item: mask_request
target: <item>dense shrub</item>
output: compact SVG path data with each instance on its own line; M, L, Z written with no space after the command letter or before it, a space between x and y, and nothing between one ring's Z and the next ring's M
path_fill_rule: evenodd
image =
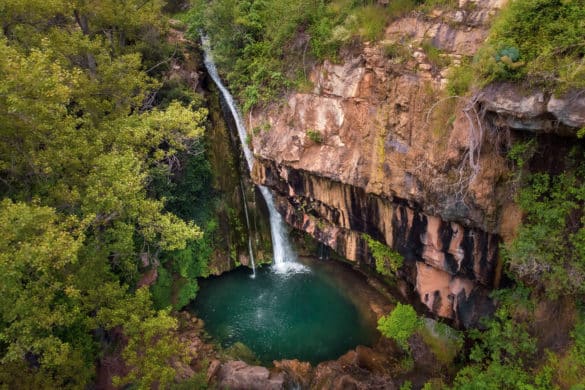
M366 234L361 235L366 241L375 261L376 271L385 276L393 276L403 264L403 257L397 252Z
M551 296L585 293L585 237L583 205L585 198L585 188L584 181L585 167L582 163L579 167L556 176L545 174L534 174L529 178L528 185L519 193L518 202L527 214L515 240L504 248L513 275L536 287L543 289Z
M533 83L555 85L564 89L572 87L585 88L585 38L585 3L581 0L516 0L510 2L497 19L490 32L488 44L479 54L479 69L485 78L485 82L497 79L521 80L527 78Z
M422 326L422 322L413 307L409 305L404 305L398 302L393 311L389 314L380 318L378 322L378 330L385 336L396 341L400 346L406 350L408 350L408 339Z

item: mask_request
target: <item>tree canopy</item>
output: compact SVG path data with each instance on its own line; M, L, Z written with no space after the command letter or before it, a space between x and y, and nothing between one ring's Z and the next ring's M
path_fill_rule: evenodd
M171 335L178 323L166 310L154 310L148 288L136 288L142 264L157 264L160 252L185 250L202 235L197 225L166 210L164 198L156 197L150 189L154 173L167 172L177 152L188 152L202 135L207 111L194 106L172 101L165 109L152 108L153 98L161 84L159 63L174 49L164 42L165 24L161 1L118 1L10 0L0 3L0 192L0 272L3 276L0 291L0 387L63 388L83 388L92 380L105 332L121 331L125 340L122 354L130 373L117 381L147 387L156 382L163 386L175 378L170 359L182 357L182 348Z

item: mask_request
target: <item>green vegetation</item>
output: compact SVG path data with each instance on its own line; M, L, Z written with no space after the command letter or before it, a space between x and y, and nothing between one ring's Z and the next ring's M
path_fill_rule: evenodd
M520 170L522 170L527 162L532 158L535 152L536 146L536 139L532 138L525 142L518 142L514 143L510 149L507 154L507 158L513 162L516 167Z
M375 261L376 271L382 275L390 277L393 277L403 263L403 257L397 252L366 234L361 235L366 241Z
M410 50L405 45L398 43L385 43L382 47L384 56L389 59L393 60L396 63L401 63L405 61L410 55Z
M530 175L527 186L521 190L518 199L520 205L527 214L515 240L504 249L513 275L538 289L544 289L550 296L567 295L581 296L585 291L585 232L583 214L583 202L585 198L585 166L582 164L555 177L544 173Z
M308 129L306 132L307 137L313 142L319 144L323 142L323 137L320 131L315 130L311 129Z
M469 59L470 58L464 58L459 66L454 66L449 70L447 88L447 92L449 96L464 96L473 84L476 78L475 71Z
M189 18L191 34L196 38L201 29L211 37L216 62L227 80L231 89L242 102L245 111L258 104L265 104L276 100L283 91L293 86L304 91L311 87L308 77L311 67L318 60L329 59L335 61L341 48L359 40L367 41L380 39L387 24L392 20L405 15L427 2L448 7L451 1L392 0L386 5L364 1L341 0L325 1L293 0L289 1L273 0L255 0L240 2L233 0L214 0L210 2L199 0L194 2Z
M418 315L412 306L399 303L396 306L390 314L382 317L378 320L378 330L385 336L396 341L404 350L409 350L408 339L424 325Z
M207 115L202 98L176 80L162 80L171 58L182 55L164 39L167 26L162 0L107 2L11 0L0 5L0 241L0 388L91 388L98 359L118 351L129 371L127 376L115 378L115 385L136 388L204 388L207 382L202 374L177 386L174 362L186 358L186 351L175 336L179 324L170 312L182 309L198 292L197 277L209 275L209 261L221 243L230 248L231 261L237 261L237 247L245 247L245 229L238 211L216 201L212 173L203 133ZM585 388L585 321L582 308L577 307L569 346L558 352L537 350L536 303L555 299L582 301L585 293L585 166L580 152L571 152L561 174L539 173L517 177L522 188L517 199L526 215L515 239L502 248L508 274L516 286L493 294L498 305L495 316L484 321L482 330L466 331L467 349L463 349L461 336L442 323L428 327L411 306L399 304L389 315L380 318L378 330L408 351L408 339L417 333L442 364L455 361L459 372L448 380L456 389L542 388ZM246 110L274 101L290 86L308 92L314 87L307 77L316 61L338 59L340 50L362 41L380 40L389 21L418 9L455 7L456 0L391 0L387 6L367 1L195 0L192 12L176 15L196 34L200 27L210 35L219 67ZM440 136L453 121L462 96L495 80L522 82L554 92L585 88L585 3L581 0L512 0L496 19L487 43L474 58L463 58L460 66L452 68L445 98L430 115L434 132ZM403 264L403 258L389 247L364 234L379 274L392 277ZM518 170L525 169L536 148L534 141L515 143L506 156ZM446 67L450 61L427 39L421 45L434 68ZM383 44L383 55L399 64L409 55L405 43ZM323 134L310 128L305 133L312 142L323 143ZM253 136L271 129L266 122L252 131ZM149 288L143 280L155 272L159 276ZM230 233L221 239L223 216ZM168 10L179 11L175 4L166 4ZM376 150L383 154L382 136ZM403 363L412 369L412 358Z
M411 356L411 351L409 341L416 333L420 337L425 344L431 351L437 361L445 367L451 365L461 351L463 346L463 338L461 334L447 325L436 321L422 318L418 315L413 307L407 304L398 303L396 307L387 315L382 317L378 321L378 329L384 336L397 342L400 347L408 353L406 359L402 361L403 369L407 371L411 370L414 363Z
M129 371L127 376L116 379L116 384L148 388L154 383L164 389L176 378L171 360L182 360L186 349L176 339L177 321L165 310L154 310L148 287L137 288L142 273L160 262L173 265L158 270L160 278L152 290L157 307L166 307L171 300L164 288L177 275L185 280L177 292L177 308L195 294L194 277L205 273L206 259L200 247L205 239L181 196L189 191L162 192L165 183L173 182L179 160L197 151L207 113L194 96L175 85L159 81L175 49L164 41L166 24L161 1L45 2L22 0L2 3L0 43L0 269L2 280L0 287L0 388L86 388L93 380L97 359L115 350L120 352ZM176 186L197 187L187 178Z
M450 365L456 358L463 348L463 339L460 333L446 324L439 322L430 320L426 320L424 326L419 329L419 332L423 340L433 353L436 359L445 366Z
M585 33L585 27L582 22L585 18L585 5L582 0L513 0L498 14L492 27L486 44L481 48L473 59L463 58L461 65L453 67L448 78L447 92L449 96L463 96L473 87L482 87L494 81L505 80L516 82L524 82L556 93L585 87L585 44L583 40ZM424 50L430 59L437 57L431 47Z
M458 373L453 384L455 389L544 388L580 388L585 385L585 362L583 358L583 308L577 308L575 318L557 320L564 326L573 325L572 339L565 350L543 353L537 349L537 343L543 335L536 324L538 312L537 305L548 300L559 306L570 306L572 302L581 302L585 292L585 251L582 243L584 232L583 210L585 195L583 155L579 147L560 159L565 170L555 175L548 173L531 173L524 179L517 200L526 215L514 240L502 248L509 276L516 281L517 287L494 292L493 296L499 306L494 317L485 321L486 331L473 330L467 333L474 342L466 365ZM535 140L516 143L508 153L508 157L519 170L524 169L536 150Z
M442 68L447 66L451 63L449 57L445 55L442 51L433 45L432 40L426 39L421 43L421 47L426 55L428 60L434 68Z
M487 331L472 330L469 335L476 341L469 355L470 364L459 371L454 382L454 389L475 389L479 388L490 389L513 388L540 388L547 385L543 377L532 375L527 369L536 356L536 347L535 340L527 331L528 326L527 322L521 321L516 313L523 309L530 304L528 296L529 291L525 289L503 290L495 297L500 299L500 306L494 318L486 322Z
M573 344L564 355L557 355L549 353L547 363L545 367L548 372L552 373L552 380L562 388L578 389L585 387L585 315L582 308L580 314L571 336Z
M494 80L527 80L534 84L564 90L571 88L585 88L585 44L583 40L585 33L585 6L582 0L517 0L509 2L508 6L501 12L491 30L487 46L482 49L478 55L476 69L483 78L483 83L488 83Z

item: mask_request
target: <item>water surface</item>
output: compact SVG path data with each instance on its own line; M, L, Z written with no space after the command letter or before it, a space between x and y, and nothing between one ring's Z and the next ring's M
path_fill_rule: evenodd
M263 364L269 364L274 360L295 358L313 363L334 359L358 345L371 345L377 337L374 322L358 308L349 293L354 287L341 282L342 273L353 271L314 261L304 262L310 272L287 274L275 273L269 266L257 270L256 278L250 278L250 269L242 268L200 282L200 291L190 309L206 322L206 330L226 348L240 341L251 349Z

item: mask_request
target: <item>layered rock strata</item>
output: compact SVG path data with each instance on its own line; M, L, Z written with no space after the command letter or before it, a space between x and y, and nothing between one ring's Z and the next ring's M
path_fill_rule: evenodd
M405 200L396 198L391 199L366 193L363 188L348 185L284 166L278 166L272 161L263 161L255 167L254 175L259 181L271 187L277 195L277 207L290 225L309 234L329 246L348 259L375 267L363 235L367 234L397 250L411 266L413 272L405 272L404 276L418 291L422 301L434 312L443 317L455 319L464 325L473 325L479 318L476 312L462 309L473 305L469 300L484 299L484 295L474 291L477 285L488 286L493 285L497 258L498 237L478 229L466 227L456 222L446 222L438 217L424 214L419 207Z
M520 92L504 85L495 85L470 97L450 98L443 92L451 69L459 65L464 57L473 55L486 38L490 18L501 5L499 1L461 2L456 10L434 12L431 16L402 18L387 27L384 39L378 44L364 43L360 50L347 51L338 65L328 62L314 66L310 73L311 92L291 92L282 101L250 113L247 118L257 162L253 173L254 181L271 187L277 196L279 209L289 224L310 234L351 260L374 266L362 233L367 234L400 252L407 261L402 273L417 291L423 303L434 313L468 326L476 323L483 309L490 309L486 294L499 280L497 244L514 236L521 214L514 203L509 166L504 154L511 130L550 131L574 134L583 123L583 98L576 92L560 98ZM440 50L439 61L423 48L430 43Z

